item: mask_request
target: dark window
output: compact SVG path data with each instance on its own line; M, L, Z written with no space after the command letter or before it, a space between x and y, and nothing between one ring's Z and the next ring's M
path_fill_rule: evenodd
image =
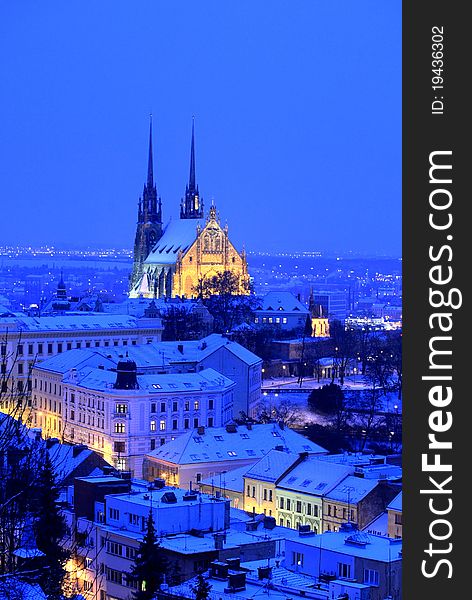
M124 453L125 451L125 442L120 442L122 441L116 442L115 440L114 445L114 452L119 453Z
M53 345L52 343L48 343L47 348L48 348L47 352L49 353L47 354L52 354L53 352Z
M156 441L155 439L151 439L150 444L150 450L153 451L156 447Z
M58 353L62 353L63 349L63 345L62 343L58 343L57 348Z
M19 355L23 355L23 344L18 344L17 348L17 352Z

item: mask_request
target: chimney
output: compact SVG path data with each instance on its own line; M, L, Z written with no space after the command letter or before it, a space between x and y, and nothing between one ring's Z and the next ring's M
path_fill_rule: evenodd
M214 539L215 547L216 550L221 550L224 548L224 544L226 536L223 532L218 532L213 535Z
M50 438L46 440L46 448L49 449L53 446L60 443L58 438Z
M177 348L180 353L183 354L184 352L184 348L183 344L178 344Z
M205 427L203 426L199 426L197 429L197 433L200 435L204 435L205 433Z

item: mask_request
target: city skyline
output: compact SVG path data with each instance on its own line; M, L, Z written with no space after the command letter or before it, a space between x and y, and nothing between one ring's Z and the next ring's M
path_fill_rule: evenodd
M291 21L286 21L287 7L277 2L270 14L248 3L217 9L211 16L183 1L181 14L161 4L145 3L129 23L127 5L113 2L114 20L107 21L107 2L77 13L74 1L66 7L52 3L41 11L33 7L26 16L12 6L5 10L0 47L5 58L2 72L7 92L0 101L5 120L0 152L0 184L5 216L1 231L4 244L132 247L137 204L146 175L149 114L153 115L154 170L165 219L176 219L188 176L192 115L195 115L197 181L207 210L213 197L224 224L227 220L232 240L249 251L351 251L399 256L401 252L400 7L378 7L371 1L354 8L344 1L335 7L313 3L290 9ZM89 42L76 51L82 37Z

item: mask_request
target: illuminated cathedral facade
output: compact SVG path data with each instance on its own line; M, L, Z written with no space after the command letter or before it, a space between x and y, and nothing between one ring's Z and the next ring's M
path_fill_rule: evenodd
M192 125L189 180L185 190L185 194L181 201L179 218L169 220L167 224L163 225L162 202L158 194L153 172L152 127L151 121L150 128L147 181L138 202L138 217L134 247L133 268L130 277L129 297L161 298L180 297L192 298L198 295L197 291L203 282L222 272L229 271L236 276L241 294L248 294L249 278L245 252L238 252L229 239L227 225L222 227L216 206L212 203L206 215L196 179L194 121Z

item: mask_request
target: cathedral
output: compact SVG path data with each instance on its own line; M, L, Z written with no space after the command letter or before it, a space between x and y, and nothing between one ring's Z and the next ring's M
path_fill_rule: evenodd
M163 298L180 297L190 298L198 296L196 290L201 282L227 270L237 276L241 295L248 293L249 277L245 252L239 253L229 240L227 224L222 228L216 208L213 202L206 216L196 179L194 121L192 125L189 180L185 190L185 195L181 201L179 219L172 219L164 226L161 199L158 194L153 172L152 121L150 125L147 180L138 203L138 216L135 240L133 269L130 278L129 297Z

